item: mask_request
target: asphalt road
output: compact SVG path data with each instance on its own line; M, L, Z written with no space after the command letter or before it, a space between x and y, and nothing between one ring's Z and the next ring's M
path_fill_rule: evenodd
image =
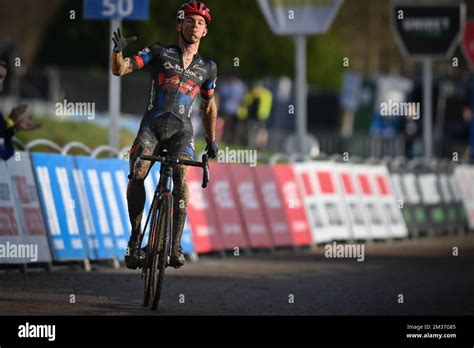
M160 315L401 315L474 315L474 235L467 236L367 244L365 248L365 260L359 263L356 259L325 257L324 246L310 251L279 251L273 254L259 254L235 256L202 258L196 263L189 262L180 270L168 269L165 278L164 290L160 307ZM138 272L124 269L114 269L103 265L94 267L91 272L84 272L78 267L64 266L55 268L49 273L38 269L22 274L14 270L0 271L0 315L146 315L155 313L141 306L143 285ZM453 256L453 247L458 247L459 256Z

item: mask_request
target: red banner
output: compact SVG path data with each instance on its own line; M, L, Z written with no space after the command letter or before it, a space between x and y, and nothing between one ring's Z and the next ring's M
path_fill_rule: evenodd
M233 188L233 184L230 171L234 170L235 166L213 162L210 162L210 180L208 189L212 194L213 201L215 209L214 213L219 221L220 230L219 231L222 237L225 249L232 249L236 247L248 247L249 243L246 238L244 225L239 212L238 200Z
M279 189L274 172L273 167L266 165L258 165L254 173L257 180L257 186L260 192L260 198L268 221L268 225L273 237L274 246L288 246L293 245L293 240L289 230L289 222L285 210L283 197Z
M212 200L212 193L209 186L205 189L201 188L202 182L202 169L190 166L188 175L189 201L187 209L188 217L190 224L195 250L199 253L218 251L223 249L223 243L216 214ZM210 174L212 180L213 171Z
M294 245L308 245L312 243L312 239L310 229L304 208L301 195L298 191L295 175L292 166L288 164L275 164L273 169L280 194L283 198L284 205L283 205L289 225L289 229Z
M263 203L259 198L258 192L256 187L254 177L252 173L255 169L243 164L236 164L234 165L224 164L233 180L233 189L238 201L248 239L252 248L269 248L273 246L273 242L271 236L270 231L263 213L264 208Z

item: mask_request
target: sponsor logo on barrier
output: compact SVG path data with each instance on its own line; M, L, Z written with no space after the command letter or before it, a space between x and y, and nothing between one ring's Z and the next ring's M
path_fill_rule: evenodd
M16 235L18 232L18 226L17 221L15 217L15 211L13 207L0 207L0 234L7 235Z
M226 209L234 209L235 205L232 199L231 192L230 182L228 181L220 180L215 182L213 186L212 185L212 190L214 194L214 199L216 204L220 207Z
M11 243L7 241L4 245L0 243L0 259L28 259L32 262L36 262L38 259L38 244L21 244Z
M335 241L331 244L325 244L325 252L324 254L326 258L357 258L357 262L363 262L365 259L365 244L337 244Z
M88 121L95 118L95 102L69 102L65 99L62 103L61 102L55 103L55 115L58 116L82 117L87 117Z
M194 209L199 210L206 210L210 207L205 197L199 182L193 182L189 182L188 186L190 197L192 197L192 200L190 200L190 204Z
M217 157L217 161L220 163L231 163L248 164L252 167L255 167L257 163L257 150L253 150L245 149L247 150L238 149L240 150L231 149L227 146L223 149L219 150Z
M18 338L46 338L50 341L55 341L56 334L55 336L56 329L55 331L56 325L35 325L27 322L23 325L19 325L18 330Z
M282 205L278 196L278 194L277 187L275 182L266 182L261 185L262 195L265 203L268 208L273 209L279 209L283 206Z
M9 201L10 199L10 191L7 183L0 183L0 200L5 201Z

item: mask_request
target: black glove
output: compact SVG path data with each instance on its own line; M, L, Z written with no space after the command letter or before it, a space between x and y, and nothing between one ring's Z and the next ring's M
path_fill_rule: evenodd
M218 153L218 146L216 142L214 141L210 141L206 136L206 139L207 145L205 150L210 158L216 158L216 157Z
M114 36L112 39L115 45L113 49L116 53L120 53L123 49L131 43L137 40L137 36L133 36L128 38L124 38L122 35L120 28L117 28L117 31L114 31Z

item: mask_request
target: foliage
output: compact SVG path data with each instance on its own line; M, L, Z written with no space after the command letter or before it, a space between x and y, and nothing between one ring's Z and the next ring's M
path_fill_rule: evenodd
M220 76L233 66L238 58L238 70L242 78L255 79L267 76L293 76L294 66L294 41L288 37L275 36L269 28L255 0L235 0L231 1L207 0L206 4L212 9L213 20L210 24L208 36L203 39L200 51L217 62ZM105 21L86 21L82 19L82 0L67 0L52 20L37 58L37 63L65 66L78 66L108 70L110 52L109 23ZM157 41L168 44L176 43L178 36L175 26L175 14L181 2L150 0L150 19L146 22L123 21L123 31L126 36L137 35L139 40L126 49L125 55L132 55L150 43ZM308 39L308 84L329 89L338 89L343 70L341 45L334 35L326 35ZM73 21L68 17L72 9L76 11L77 18Z

